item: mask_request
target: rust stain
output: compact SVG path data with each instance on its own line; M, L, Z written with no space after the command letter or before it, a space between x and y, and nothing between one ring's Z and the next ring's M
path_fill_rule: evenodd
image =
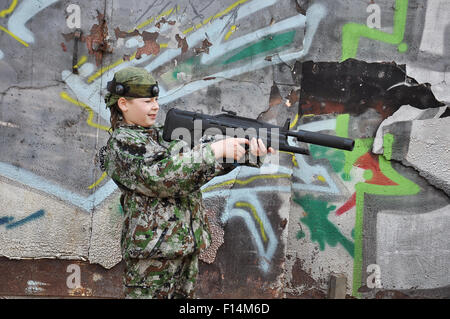
M269 104L270 107L280 104L282 102L282 98L279 89L275 83L273 83L270 93Z
M299 96L296 90L292 89L287 97L287 100L286 105L289 107L293 105L297 102L299 101Z
M424 297L418 297L420 296L413 297L401 292L393 290L383 290L378 292L377 292L375 296L375 299L421 299Z
M0 296L24 296L31 295L38 296L83 297L118 298L122 298L122 279L124 267L123 262L110 269L106 269L101 266L80 261L70 260L44 259L16 260L11 260L0 256L0 272L2 275L0 282ZM80 287L72 289L68 287L67 280L74 274L68 270L68 266L75 264L80 267Z
M310 289L306 291L299 295L291 293L286 293L286 299L327 299L326 295L322 291L315 289Z
M86 36L87 37L82 36L81 41L86 43L87 48L90 55L94 55L95 57L97 67L100 65L104 54L112 52L112 48L111 48L106 40L108 33L108 29L104 15L97 10L97 16L98 24L94 24L91 28L90 35Z
M140 36L141 35L137 29L131 32L121 31L119 27L116 27L114 30L116 38L124 38L136 36Z
M141 36L144 42L144 46L138 48L136 52L136 59L140 59L143 53L149 55L151 54L156 55L160 53L160 46L157 42L157 39L160 33L156 32L150 32L144 31L141 33L136 29L131 32L121 31L119 27L114 29L116 38L126 38L136 36ZM129 56L125 54L124 59L125 61L129 61Z
M326 292L322 291L318 282L312 278L311 274L303 269L303 261L297 258L292 268L292 279L290 284L295 287L303 287L303 293L296 295L292 294L288 294L286 298L311 299L326 299L327 297Z
M97 10L97 16L98 24L93 25L90 30L90 34L86 36L82 35L78 38L80 32L76 31L66 34L62 33L62 34L66 42L79 38L79 41L84 42L87 48L90 55L94 55L96 61L96 65L99 66L102 60L105 53L111 53L113 49L109 44L107 40L108 34L108 29L104 15Z
M304 114L313 114L318 115L322 114L337 113L341 114L345 112L345 107L342 103L330 102L323 102L307 100L304 104L300 105L301 113Z
M67 52L67 48L64 42L61 42L61 46L64 52Z
M194 51L196 54L197 55L203 52L209 54L209 48L210 46L211 48L212 44L208 39L204 39L202 43L202 47L198 48L194 48Z
M142 36L144 42L144 46L137 49L136 55L136 59L140 59L143 53L148 55L152 54L156 55L159 54L160 50L160 46L157 42L156 40L159 35L159 33L155 32L151 32L143 31Z
M176 34L175 37L178 43L178 48L182 48L182 53L183 53L187 52L188 48L188 44L186 38L182 38L179 34Z
M71 32L73 33L66 33L68 34L62 33L61 33L65 40L67 42L72 41L70 40L74 39L75 35L74 37L75 32Z
M86 297L89 296L93 296L92 291L93 290L89 288L79 287L80 288L76 288L68 290L68 294L71 296L82 296Z
M292 279L291 283L295 286L304 286L308 288L314 288L319 285L318 284L312 277L310 274L303 269L303 262L299 259L297 259L294 264L292 268Z
M306 15L306 10L299 5L297 1L297 0L295 1L296 7L297 12L298 12L303 15Z
M158 29L159 28L161 27L161 24L169 23L167 24L171 25L175 25L176 22L171 20L170 21L165 19L165 17L162 17L162 19L158 21L155 25Z

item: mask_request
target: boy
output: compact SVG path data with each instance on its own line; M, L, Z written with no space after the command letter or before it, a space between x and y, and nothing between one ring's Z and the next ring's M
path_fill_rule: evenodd
M111 109L111 125L112 133L106 145L101 151L102 167L122 191L121 204L125 213L121 239L122 253L126 267L124 277L124 293L126 298L194 298L194 290L198 269L198 258L200 250L208 247L210 242L209 227L205 216L200 187L215 176L224 173L225 168L218 160L224 158L231 158L238 160L243 156L249 155L241 144L249 144L252 156L265 156L268 152L261 140L238 138L227 138L215 142L213 137L203 137L198 145L183 153L175 152L183 141L166 142L162 138L162 126L155 123L156 117L159 110L158 99L159 88L153 77L144 69L133 67L128 67L117 72L108 84L108 93L105 99L106 105ZM269 147L269 152L274 153L273 149ZM260 160L256 166L262 165Z

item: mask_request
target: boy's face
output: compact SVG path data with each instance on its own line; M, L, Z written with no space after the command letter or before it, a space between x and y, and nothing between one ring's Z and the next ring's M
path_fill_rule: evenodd
M136 98L130 99L120 98L118 102L119 106L122 111L126 124L132 124L139 125L145 127L149 127L155 124L157 114L159 110L158 97L154 97L152 98Z

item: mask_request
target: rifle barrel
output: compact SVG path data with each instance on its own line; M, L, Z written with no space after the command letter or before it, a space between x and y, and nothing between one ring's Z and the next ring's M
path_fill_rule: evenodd
M300 130L298 131L290 131L286 134L289 136L296 137L298 141L308 143L329 147L350 151L352 151L354 147L354 140L346 138L330 135L314 132Z

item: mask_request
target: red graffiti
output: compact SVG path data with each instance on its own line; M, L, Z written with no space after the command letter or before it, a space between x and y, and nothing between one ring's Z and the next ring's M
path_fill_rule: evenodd
M385 176L380 170L378 161L375 155L370 153L366 153L359 158L354 165L361 168L365 169L370 170L373 174L371 178L364 182L368 184L381 185L399 185ZM355 206L356 202L356 193L353 193L349 200L346 201L341 207L336 210L336 214L337 216L341 215Z

